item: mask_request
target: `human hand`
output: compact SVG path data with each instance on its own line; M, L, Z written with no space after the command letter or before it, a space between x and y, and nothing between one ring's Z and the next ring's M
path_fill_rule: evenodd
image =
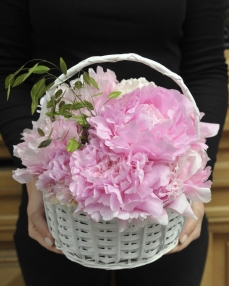
M204 214L204 204L200 202L193 202L192 204L192 208L194 213L197 218L197 220L189 218L188 218L186 222L182 233L179 238L179 242L177 246L168 253L169 254L175 253L180 251L187 247L192 241L196 239L200 236L202 223L203 218Z
M28 197L29 198L27 210L28 218L28 228L29 236L35 240L47 249L56 253L62 254L62 252L55 247L54 244L54 240L49 231L45 217L44 205L43 203L42 192L36 189L35 183L35 179L32 180L32 181L26 184L27 185Z

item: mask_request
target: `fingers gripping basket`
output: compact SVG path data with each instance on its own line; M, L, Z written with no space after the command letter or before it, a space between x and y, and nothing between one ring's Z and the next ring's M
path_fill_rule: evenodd
M128 228L122 232L119 231L118 219L114 219L107 221L100 220L99 222L95 222L83 213L79 214L76 218L72 216L73 211L65 206L51 204L44 199L45 210L49 229L55 240L56 247L61 250L69 259L73 261L89 267L107 269L117 269L138 267L156 260L176 246L185 221L184 217L171 211L168 211L169 222L167 226L146 222L144 227L138 228L133 224L130 224ZM196 125L198 135L199 133L199 111L191 94L179 76L158 63L135 54L124 54L120 55L113 55L97 57L92 57L85 60L68 70L67 75L62 75L56 80L54 86L46 94L47 101L53 93L55 87L75 74L87 66L103 62L115 62L125 60L140 62L147 65L165 75L173 79L180 87L183 93L192 103L196 111Z

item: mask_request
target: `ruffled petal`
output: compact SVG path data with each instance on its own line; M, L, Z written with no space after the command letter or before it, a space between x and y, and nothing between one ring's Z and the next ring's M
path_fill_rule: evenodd
M184 194L180 194L178 197L167 206L167 208L172 210L186 217L187 217L191 218L196 219L196 216L194 214L190 204L187 199L185 195Z
M210 188L194 186L192 185L184 184L184 192L187 198L191 199L192 201L196 201L200 202L207 203L211 201L211 193Z

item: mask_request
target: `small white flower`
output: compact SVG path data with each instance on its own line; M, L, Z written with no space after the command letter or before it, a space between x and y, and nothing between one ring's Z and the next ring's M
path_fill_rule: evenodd
M117 90L121 91L123 95L124 94L128 93L138 88L142 88L143 86L147 86L151 83L152 84L156 87L156 86L154 82L150 82L145 79L145 78L142 77L138 79L133 79L133 78L126 80L122 80L117 86Z

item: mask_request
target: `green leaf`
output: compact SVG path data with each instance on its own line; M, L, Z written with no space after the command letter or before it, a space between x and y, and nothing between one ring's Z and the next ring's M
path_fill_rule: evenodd
M52 141L52 139L48 139L43 141L39 144L38 148L44 148L50 145Z
M14 80L14 76L15 75L11 74L8 76L7 77L5 81L5 87L7 90L7 100L9 99L11 88L12 83L13 85Z
M32 104L32 114L34 113L36 109L38 104L38 100L41 98L45 91L46 87L45 83L45 79L43 78L41 79L37 82L37 83L33 85L31 92Z
M59 108L61 108L65 103L66 102L62 101L59 103Z
M86 72L84 72L83 75L83 79L86 84L90 85L91 83L89 74Z
M44 114L50 117L53 117L54 115L54 113L50 111L48 112L47 112Z
M65 108L63 109L67 110L71 110L72 108L72 104L66 104L62 106Z
M57 104L62 100L61 96L60 98L59 98L54 102Z
M5 89L6 89L13 84L14 80L14 74L11 74L7 76L5 80Z
M92 97L98 96L102 94L102 92L92 95Z
M67 151L73 152L82 147L82 144L79 142L77 141L72 144L70 142L68 142L72 145L68 147L67 145Z
M51 83L46 86L46 87L45 91L50 90L48 89L52 89L51 88L54 84L54 82Z
M32 98L36 98L40 96L41 95L43 95L43 93L46 87L45 84L45 79L43 78L41 79L36 83L33 85L31 92L31 96Z
M43 130L39 128L37 130L40 136L43 136L41 137L45 136L45 134Z
M111 99L114 98L118 98L119 96L120 94L121 96L121 92L117 91L113 92L111 92L108 97Z
M90 77L90 81L91 83L95 88L99 90L98 84L97 83L94 78Z
M79 144L78 140L77 142L75 138L72 138L68 140L68 145L67 143L66 150L69 152L73 152L80 148L82 146L80 142Z
M32 72L33 73L38 74L42 74L46 73L51 69L43 65L38 66L40 65L37 66L35 66L31 69L33 69Z
M21 83L25 81L25 80L28 76L27 77L28 73L24 73L24 74L19 75L15 80L12 86L13 87L20 85Z
M54 127L53 127L50 132L48 138L49 139L50 139L54 129Z
M15 79L15 76L24 68L24 64L22 67L18 69L15 73L8 75L5 80L5 89L9 89L7 91L7 100L9 99L10 91L11 90L10 87L11 85L12 87Z
M49 108L55 107L55 100L53 96L51 98L47 103L46 107Z
M38 63L33 66L33 67L29 69L26 77L25 76L25 80L27 78L31 75L38 65Z
M64 90L60 89L56 91L55 96L56 99L60 97L62 95L63 91Z
M68 118L69 118L69 114L71 113L67 112L67 110L71 110L72 104L65 104L64 100L63 102L62 100L59 105L59 114L64 116Z
M11 89L10 86L11 88L10 84L7 90L7 101L9 98Z
M14 76L15 76L19 73L20 73L22 69L23 69L25 65L21 66L15 73L14 71Z
M82 102L74 102L72 105L72 110L78 110L82 108L85 108L85 104Z
M75 115L72 116L72 117L77 119L77 123L83 127L88 128L90 126L87 121L86 118L89 117L85 114L83 114L79 116Z
M82 82L78 80L78 81L75 82L74 87L74 88L81 89L83 86Z
M68 119L72 117L72 114L70 112L66 111L65 110L63 115L65 118L69 118Z
M51 115L51 120L54 121L55 121L55 117L56 113L55 108L56 110L55 102L54 105L51 109L52 117ZM49 139L50 137L52 135L49 135Z
M36 68L38 64L36 64L31 68L29 69L27 73L24 73L18 76L15 80L12 86L14 87L19 85L23 82L32 74L34 69L36 69ZM19 71L19 70L15 73L14 74L14 75L18 73Z
M94 110L94 108L91 102L84 100L83 102L88 109L93 110Z
M60 58L60 68L62 72L62 73L66 75L67 73L67 66L64 60L62 59L64 58Z

